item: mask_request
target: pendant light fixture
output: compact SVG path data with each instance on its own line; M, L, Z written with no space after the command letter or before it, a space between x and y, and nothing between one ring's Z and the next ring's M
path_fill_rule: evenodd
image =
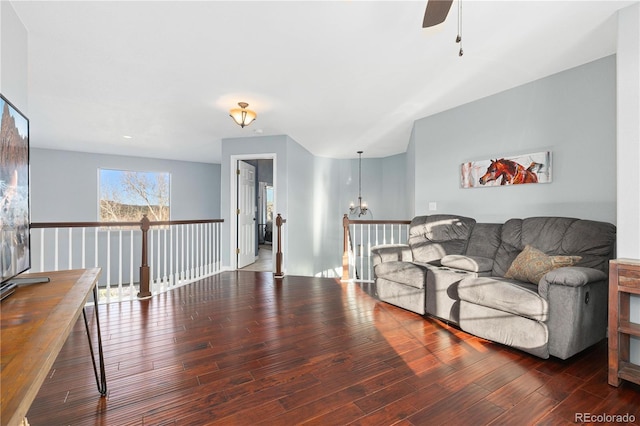
M255 112L245 108L247 108L249 104L245 102L238 102L238 106L241 108L234 108L230 110L230 115L237 124L243 128L247 126L253 122L257 116Z
M361 190L361 167L362 155L363 151L357 151L359 158L359 188L358 201L358 205L355 205L352 201L349 208L350 215L354 215L357 214L359 218L360 216L367 215L367 213L371 213L367 205L367 203L362 201Z

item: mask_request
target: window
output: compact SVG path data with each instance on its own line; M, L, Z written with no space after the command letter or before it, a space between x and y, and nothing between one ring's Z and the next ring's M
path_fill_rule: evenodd
M170 220L170 174L165 172L143 172L103 169L99 169L99 221L103 222L132 221L140 221L145 213L150 221L165 221Z

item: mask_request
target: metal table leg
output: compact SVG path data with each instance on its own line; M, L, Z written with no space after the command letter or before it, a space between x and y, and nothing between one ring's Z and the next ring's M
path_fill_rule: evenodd
M107 386L105 368L103 350L100 327L98 309L98 301L97 284L93 288L94 307L95 317L97 327L98 347L100 371L100 376L98 373L90 331L85 307L83 310L83 314L90 350L94 372L99 393L103 396L106 396L107 392Z

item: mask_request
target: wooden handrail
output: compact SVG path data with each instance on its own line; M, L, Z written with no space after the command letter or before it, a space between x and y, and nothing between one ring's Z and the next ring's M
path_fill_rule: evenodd
M352 224L368 224L391 225L396 225L394 224L403 225L407 225L411 223L411 220L353 220L348 218L347 214L344 214L347 220L349 225ZM344 223L344 217L343 220Z
M279 212L276 217L277 237L277 241L276 264L276 271L274 276L277 278L284 278L284 273L282 267L282 260L283 258L281 236L282 236L282 225L287 222L285 218L284 220Z
M36 229L47 228L60 228L103 227L122 227L141 226L141 220L136 222L34 222L30 224L30 228ZM149 221L149 227L160 226L190 224L213 223L223 223L225 219L205 219L203 220L182 220L160 221Z

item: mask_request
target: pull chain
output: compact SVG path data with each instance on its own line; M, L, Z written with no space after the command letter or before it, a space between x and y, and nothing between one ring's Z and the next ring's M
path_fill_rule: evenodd
M463 56L462 37L462 0L458 0L458 34L456 38L456 43L460 43L459 57Z

